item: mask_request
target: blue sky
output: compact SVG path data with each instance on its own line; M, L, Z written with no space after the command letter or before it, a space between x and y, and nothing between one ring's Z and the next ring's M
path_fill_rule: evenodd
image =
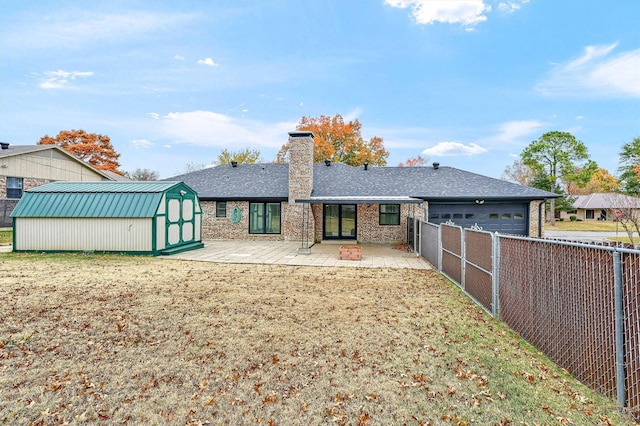
M148 1L42 1L0 0L0 140L16 144L35 144L44 135L54 136L61 130L79 129L110 136L125 172L147 167L165 178L181 173L189 163L211 163L222 149L259 148L265 161L271 161L302 116L341 115L346 119L360 119L364 138L383 137L390 167L418 154L442 164L498 178L530 142L550 130L569 131L587 145L592 159L615 175L621 146L640 134L640 0L509 0L436 1L432 0Z

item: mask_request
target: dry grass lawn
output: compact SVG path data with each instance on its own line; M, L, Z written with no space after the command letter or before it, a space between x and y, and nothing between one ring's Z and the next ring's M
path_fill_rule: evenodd
M447 424L455 425L624 424L611 400L602 399L550 363L501 324L483 313L436 271L343 268L339 269L218 264L119 256L0 254L0 423L44 425L75 424L199 424L358 425Z

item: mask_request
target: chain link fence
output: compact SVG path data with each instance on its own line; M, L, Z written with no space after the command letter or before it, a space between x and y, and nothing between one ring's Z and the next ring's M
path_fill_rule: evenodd
M620 407L625 409L635 421L640 421L640 251L625 248L497 234L444 224L437 226L422 222L421 245L424 257L462 288L465 292L488 312L498 317L558 365L601 394L617 400ZM434 247L440 250L434 255Z

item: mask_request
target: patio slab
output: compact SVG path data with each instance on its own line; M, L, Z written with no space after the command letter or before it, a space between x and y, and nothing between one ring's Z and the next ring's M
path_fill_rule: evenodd
M310 254L298 253L301 246L300 242L266 241L262 242L257 241L211 240L204 242L204 248L180 253L168 256L162 256L158 258L179 259L223 263L269 264L299 266L338 267L387 268L426 269L432 269L431 264L416 254L405 250L397 249L390 245L378 244L359 244L362 248L362 260L339 260L339 253L340 244L334 242L318 243L311 247Z

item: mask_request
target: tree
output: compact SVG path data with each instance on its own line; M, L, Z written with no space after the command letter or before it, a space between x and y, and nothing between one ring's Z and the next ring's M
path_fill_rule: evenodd
M233 160L239 164L254 164L261 161L261 154L259 150L247 148L241 149L237 151L230 151L225 148L220 153L217 159L212 163L219 165L226 164L230 164Z
M88 163L97 169L109 171L120 174L124 174L117 169L120 165L118 159L120 156L113 147L108 136L85 132L84 130L60 131L57 136L53 138L47 135L41 138L38 145L54 144L64 149L68 152L80 159Z
M567 193L574 195L583 195L595 193L614 193L619 191L620 187L620 183L617 178L609 173L606 169L600 168L592 175L591 179L584 187L580 187L577 183L573 181L568 184L567 189Z
M386 166L386 160L389 154L384 148L382 138L375 136L367 142L361 137L361 124L357 119L346 123L340 114L336 114L333 118L327 116L313 117L303 117L296 128L300 131L312 131L314 135L314 162L320 162L328 159L334 162L340 162L355 166L359 166L367 162L371 165ZM276 163L282 163L287 161L288 144L284 144L278 153L276 159Z
M551 192L555 192L559 187L559 183L574 181L584 181L588 173L593 171L595 163L591 161L587 161L589 156L587 147L568 132L552 131L544 134L537 140L531 142L524 150L521 155L522 163L529 167L537 174L546 174L551 186ZM551 224L555 226L555 199L550 199ZM588 162L584 167L579 166L582 161Z
M640 137L636 137L630 142L624 144L619 155L619 166L618 171L621 171L620 179L622 186L622 191L629 195L636 196L640 196Z
M428 160L419 155L416 157L408 158L405 163L401 162L400 163L399 162L398 167L420 167L425 166Z
M521 160L515 160L511 165L506 167L502 175L502 179L508 181L517 183L526 186L533 186L531 185L535 178L535 173L528 166L524 165Z
M210 166L205 163L199 163L192 161L186 164L182 170L177 173L177 174L181 175L182 174L186 174L205 169L206 168Z
M137 181L155 181L159 179L159 174L157 171L153 171L149 169L143 168L144 169L138 168L131 173L126 172L125 175L129 179Z
M607 211L608 217L614 217L623 228L629 237L631 245L635 247L634 232L640 234L640 198L630 196L622 194L608 194L608 204L615 206Z

